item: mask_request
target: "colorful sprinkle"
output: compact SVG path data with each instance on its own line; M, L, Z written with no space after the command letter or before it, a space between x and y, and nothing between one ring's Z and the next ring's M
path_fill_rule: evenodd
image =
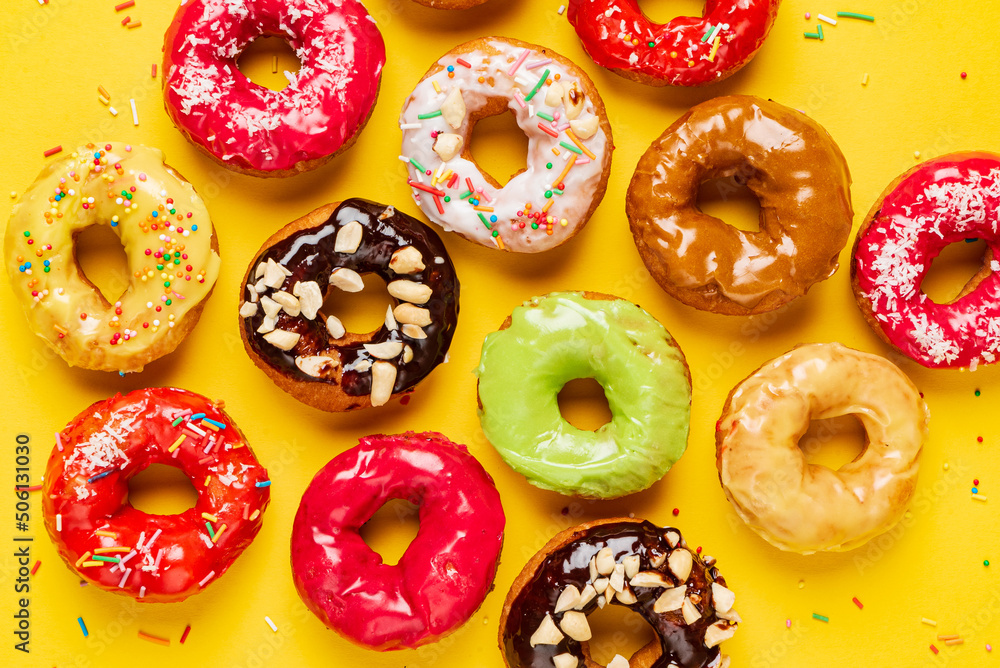
M273 622L269 616L265 616L264 619L267 624L271 629L272 631L276 633L278 631L277 627L274 622Z
M856 606L860 609L863 609L863 605L857 597L853 597L852 600Z
M45 151L43 155L47 158L59 153L63 150L61 144Z
M829 622L829 618L826 616L821 615L817 613L812 613L812 618L822 622L827 623Z
M259 481L255 483L255 486L259 488L268 487L272 484L270 480L265 480L267 481Z
M862 20L870 22L874 22L875 18L874 16L851 12L841 12L837 11L836 16L839 18L849 18Z
M189 634L191 629L191 625L187 625L184 630L180 638L179 642L180 644L184 644Z
M135 0L127 0L127 1L119 4L115 6L115 11L118 12L131 7L135 5Z
M418 115L418 119L422 120L426 120L428 119L437 117L442 115L442 110L437 110L435 111Z
M33 567L30 572L30 576L34 576L40 568L41 564L40 560L36 561Z
M89 636L89 632L88 631L85 623L82 617L78 617L77 621L85 638Z
M154 643L166 646L170 645L169 639L164 638L148 634L140 630L138 633L138 638Z

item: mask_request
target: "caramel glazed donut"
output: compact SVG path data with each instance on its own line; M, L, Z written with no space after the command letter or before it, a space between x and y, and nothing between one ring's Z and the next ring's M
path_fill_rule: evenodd
M325 411L344 411L382 405L411 389L445 359L458 319L459 281L443 243L430 227L388 206L357 198L327 205L291 223L267 240L245 275L246 297L240 306L241 336L248 355L280 388L305 403ZM365 287L360 274L375 273L385 280L394 304L388 308L384 325L372 333L349 333L335 316L320 313L329 288L358 293Z
M733 608L735 596L715 566L715 559L690 550L677 528L656 526L640 519L616 518L585 523L557 534L527 564L515 580L504 603L499 626L499 645L508 668L602 668L591 657L589 642L592 635L586 616L608 604L622 605L640 614L658 635L629 659L617 654L606 668L726 668L730 658L721 654L719 644L734 635L741 618Z
M915 490L920 455L929 420L927 409L912 381L886 359L834 344L806 344L762 366L731 392L717 427L717 463L721 485L739 516L758 534L780 549L808 554L819 550L838 551L849 550L888 530L900 520ZM814 419L826 419L854 413L866 430L867 442L864 451L853 461L835 470L807 462L798 442Z
M413 195L428 220L469 240L491 248L528 253L541 252L559 246L578 233L589 220L605 194L614 145L605 109L596 88L581 68L549 49L507 38L491 37L470 41L445 54L431 68L405 102L399 121L403 134L401 159L406 162ZM478 166L470 151L470 138L477 121L510 110L528 139L527 165L502 186Z
M804 294L813 284L833 276L838 267L838 256L849 238L853 215L849 189L851 181L845 158L826 130L804 114L776 103L751 96L729 96L710 100L694 107L663 133L641 157L627 192L626 210L639 255L659 285L670 295L691 307L728 315L751 315L773 310ZM697 206L699 186L710 179L734 177L756 194L760 203L760 231L744 232L700 211Z

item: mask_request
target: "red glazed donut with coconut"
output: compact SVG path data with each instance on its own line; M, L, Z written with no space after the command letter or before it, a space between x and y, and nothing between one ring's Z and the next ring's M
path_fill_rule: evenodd
M468 451L437 433L408 433L399 436L366 436L357 446L334 458L316 475L303 496L294 521L291 546L291 563L295 584L303 601L326 625L360 646L381 650L412 648L441 639L471 617L492 588L503 539L505 519L499 495L490 476ZM397 565L389 566L365 543L358 531L387 500L399 498L419 505L420 529Z
M115 396L91 405L56 435L57 443L46 468L42 502L45 525L61 557L79 576L98 588L145 602L170 602L183 600L218 579L253 540L262 525L262 514L269 502L269 479L239 430L218 404L190 391L171 388L151 388ZM128 501L128 480L153 463L178 467L187 475L199 496L195 507L174 515L151 515L136 509Z
M287 176L316 168L353 144L375 106L386 51L381 34L365 8L355 0L190 0L182 2L165 36L163 68L164 103L173 122L190 141L230 170L260 176ZM255 38L273 35L287 40L301 62L299 73L289 76L289 86L277 92L251 82L237 67L237 58Z
M585 50L597 64L621 76L647 85L700 86L720 81L735 73L750 61L761 47L775 21L780 0L707 0L702 17L679 16L664 24L655 23L644 15L637 0L569 0L567 17L576 30Z
M1000 155L980 152L969 152L942 156L916 166L890 184L868 214L858 234L852 261L852 283L857 301L870 326L890 345L927 368L977 367L980 363L994 364L1000 356L1000 234ZM932 262L947 245L968 239L984 239L989 249L979 272L969 281L955 300L945 304L934 303L920 288Z

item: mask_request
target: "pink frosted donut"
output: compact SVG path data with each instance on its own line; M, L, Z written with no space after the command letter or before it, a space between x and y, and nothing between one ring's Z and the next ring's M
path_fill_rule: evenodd
M302 601L329 627L355 643L377 650L412 648L440 639L466 621L479 607L492 587L501 548L505 518L497 491L490 476L464 446L455 444L438 433L408 433L402 435L366 437L355 447L332 459L315 477L304 494L294 521L291 546L292 575ZM420 530L396 566L388 566L363 540L358 531L387 500L404 499L419 505Z
M943 156L918 165L892 182L875 204L860 229L854 249L852 267L852 283L859 306L875 332L902 353L929 368L975 367L996 362L1000 353L1000 233L1000 156L988 152L967 152ZM957 299L944 305L933 302L920 288L933 259L949 244L975 238L983 239L990 247L981 270L968 282Z
M355 0L189 0L180 5L165 35L163 69L164 102L170 118L190 141L229 169L259 176L287 176L316 168L351 145L366 123L376 101L386 52L382 36L364 7ZM302 65L285 89L276 92L252 82L237 69L237 57L256 37L275 36L287 39Z

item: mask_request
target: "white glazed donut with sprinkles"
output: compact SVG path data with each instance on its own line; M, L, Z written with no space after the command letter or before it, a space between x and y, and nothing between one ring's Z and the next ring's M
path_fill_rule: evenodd
M148 363L174 350L198 321L204 303L217 279L220 261L216 237L205 204L188 182L163 162L163 153L157 149L109 142L100 146L89 144L46 167L13 208L5 237L5 259L11 285L25 312L31 329L71 365L89 369L125 372L139 371ZM120 286L123 293L111 304L83 273L76 259L76 236L87 227L107 223L122 241L129 269Z
M605 194L613 147L611 131L600 96L587 75L568 60L548 49L507 38L489 37L462 44L439 59L408 98L399 117L403 136L401 160L406 162L414 198L430 221L479 244L510 251L530 253L548 250L564 243L585 225ZM470 138L477 121L510 110L528 139L527 165L503 186L478 166L470 151Z

